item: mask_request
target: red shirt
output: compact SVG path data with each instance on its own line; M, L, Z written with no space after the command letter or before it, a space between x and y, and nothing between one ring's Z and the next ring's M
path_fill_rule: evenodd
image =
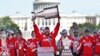
M38 44L38 40L36 39L28 39L27 44L26 52L26 56L36 56L36 50L33 52L32 50L37 48L39 43Z
M9 36L6 40L7 44L8 51L10 55L11 56L16 56L16 51L15 44L16 38L14 37L13 36L10 40Z
M2 40L0 38L0 56L2 52L3 51L2 46Z
M19 56L24 56L25 55L25 51L24 53L26 46L26 40L25 39L16 37L17 39L15 43L16 47L16 48L19 52Z
M94 41L92 36L82 36L81 40L80 38L80 43L82 43L81 49L82 48L83 48L82 51L83 56L84 55L88 54L90 54L88 55L93 54L93 43Z
M95 54L100 54L100 36L98 35L96 36L94 36L95 42Z
M47 36L39 32L39 30L36 24L34 26L34 32L36 33L36 37L38 37L40 41L41 47L49 47L53 46L56 52L57 49L55 48L57 48L55 39L58 33L59 27L60 27L60 23L57 23L56 27L55 27L54 31L51 32L50 35Z

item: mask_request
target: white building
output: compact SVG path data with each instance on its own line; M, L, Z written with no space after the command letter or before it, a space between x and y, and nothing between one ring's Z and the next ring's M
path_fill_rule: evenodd
M78 24L82 24L87 22L91 23L95 23L97 26L100 22L100 15L90 15L92 16L88 15L90 16L86 15L80 14L73 12L75 13L70 14L66 15L68 14L63 15L59 15L61 16L61 21L60 32L62 29L66 29L69 30L72 25L73 22L76 22ZM30 34L33 29L33 25L31 20L31 16L24 16L18 15L20 16L11 16L12 20L18 25L23 33L23 36L27 39L31 37ZM58 0L35 0L34 4L33 2L33 7L35 12L42 10L43 8L52 6L59 5L60 4ZM57 21L57 18L53 19L50 19L46 20L42 18L37 18L36 20L36 24L40 27L42 27L49 26L51 31L53 30L55 25L56 25ZM59 39L58 37L57 39Z
M96 25L100 24L100 14L97 14L96 17Z

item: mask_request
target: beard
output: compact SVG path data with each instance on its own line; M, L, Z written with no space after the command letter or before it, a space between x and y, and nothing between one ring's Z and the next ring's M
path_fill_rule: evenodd
M49 35L51 33L47 32L46 31L45 35Z

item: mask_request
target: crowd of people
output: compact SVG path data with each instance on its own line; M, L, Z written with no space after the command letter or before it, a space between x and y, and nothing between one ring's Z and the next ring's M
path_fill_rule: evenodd
M70 49L73 56L100 56L100 30L98 30L98 32L93 33L95 34L88 34L90 33L88 29L85 30L83 35L80 36L78 30L73 31L73 34L75 35L71 35L69 34L68 36L68 31L65 29L64 28L60 34L62 35L58 37L60 37L60 38L57 43L56 45L56 41L55 39L58 34L58 33L60 26L60 18L59 16L58 21L53 31L51 33L49 27L47 27L43 28L45 29L39 30L38 26L35 22L35 18L32 19L33 23L33 27L34 29L31 34L32 38L27 40L26 41L22 35L22 32L19 30L18 29L14 35L14 32L12 30L8 30L6 34L5 35L4 30L0 29L0 56L4 55L9 56L38 56L37 53L38 55L37 51L38 47L52 47L54 50L54 56L60 56L62 55L62 51L65 50L66 50Z

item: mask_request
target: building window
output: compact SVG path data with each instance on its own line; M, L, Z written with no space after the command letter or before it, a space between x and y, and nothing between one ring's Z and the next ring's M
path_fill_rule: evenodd
M49 18L49 25L51 25L51 20Z
M47 25L47 20L46 18L45 25Z

